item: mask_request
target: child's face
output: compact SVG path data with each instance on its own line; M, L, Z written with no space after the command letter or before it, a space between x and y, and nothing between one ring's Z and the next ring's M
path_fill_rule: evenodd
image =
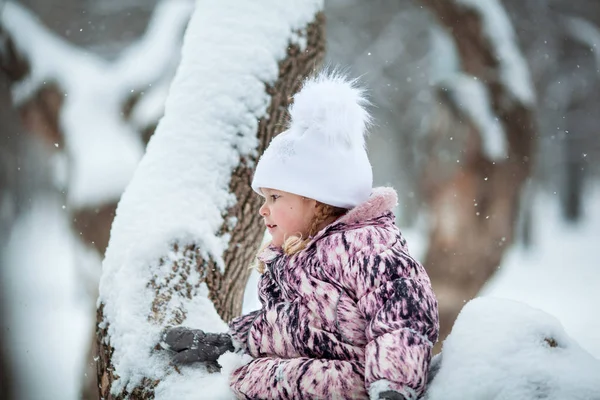
M316 200L306 198L301 196L286 192L267 188L261 188L265 200L259 211L272 237L272 244L276 246L282 246L286 238L293 236L300 236L306 239L309 233L310 225L314 217L317 203Z

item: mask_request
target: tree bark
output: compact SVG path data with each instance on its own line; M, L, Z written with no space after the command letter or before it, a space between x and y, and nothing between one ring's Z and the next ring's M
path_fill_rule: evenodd
M224 225L221 232L231 234L231 244L224 256L226 268L224 274L218 274L214 268L207 278L212 300L219 314L225 322L241 314L243 295L250 272L249 268L261 242L264 234L264 226L258 211L261 205L261 199L250 189L256 159L248 165L247 160L243 160L239 167L233 173L229 190L237 195L238 203L230 209L226 218L235 217L238 222L233 232ZM304 52L296 46L290 46L288 50L288 58L279 64L279 78L275 85L266 89L272 98L268 112L269 118L261 119L258 132L259 142L259 155L263 152L273 137L281 131L288 118L287 110L292 96L299 90L302 80L312 72L323 60L325 49L324 16L319 14L315 22L308 27L307 32L308 47Z
M255 256L264 234L264 228L259 218L260 198L254 194L250 186L256 159L242 159L238 167L233 171L229 187L230 192L235 194L238 203L227 210L224 221L229 221L232 216L238 221L233 228L225 222L217 235L230 234L229 247L223 255L225 269L222 274L213 259L203 259L200 248L195 245L189 245L184 248L174 245L173 252L184 254L180 261L169 266L172 272L166 281L157 282L153 278L147 285L156 291L149 320L161 325L177 325L182 323L186 317L186 312L182 310L167 312L170 299L176 292L190 299L192 291L196 288L188 284L176 285L174 289L170 289L172 281L184 281L193 268L200 273L209 289L209 296L221 318L227 322L241 313L243 295L250 272L249 266ZM288 117L287 111L292 95L298 91L303 79L307 76L323 61L325 43L324 28L324 15L319 12L313 22L308 25L306 31L306 47L303 51L296 44L290 44L287 50L287 57L279 63L278 79L273 86L266 85L265 90L272 97L267 112L267 117L260 120L257 134L258 140L258 155L262 153L272 138L281 131ZM97 365L100 392L100 396L105 399L150 399L155 397L153 390L159 382L144 378L141 384L129 393L124 392L117 395L111 393L112 384L116 378L111 360L114 349L107 343L108 333L108 326L101 326L100 322L104 321L103 304L98 308L97 319L99 325L97 329L98 360ZM160 260L163 265L168 261Z
M513 239L519 207L520 194L531 172L534 141L536 131L533 108L515 97L502 81L499 61L496 57L493 45L485 33L481 15L452 1L422 0L454 38L464 72L477 78L487 89L490 99L490 107L503 126L508 146L507 159L492 162L483 152L480 132L461 114L459 107L441 93L439 97L442 101L432 133L431 143L447 148L455 138L459 144L450 159L443 160L439 153L434 151L425 169L424 192L433 221L425 264L439 301L440 311L440 341L436 350L450 331L454 321L465 302L473 298L498 267L506 250Z

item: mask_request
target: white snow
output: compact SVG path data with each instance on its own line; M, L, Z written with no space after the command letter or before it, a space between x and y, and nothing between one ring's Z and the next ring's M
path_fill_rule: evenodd
M503 83L511 92L515 99L526 105L532 105L535 101L535 92L526 61L520 51L518 46L518 42L509 18L502 4L497 0L455 0L457 3L478 13L482 19L484 31L491 43L497 60L500 64L500 77Z
M430 50L428 55L429 59L429 81L430 85L435 85L442 81L447 80L449 76L453 75L460 71L460 61L454 38L450 35L446 29L442 29L439 25L434 25L430 30L429 40L430 42Z
M263 308L258 298L257 289L260 277L260 274L257 270L253 269L250 274L244 294L243 302L243 306L242 313L246 314L251 312Z
M252 268L250 275L247 282L242 303L242 314L246 314L251 312L262 308L262 305L259 300L257 291L259 280L261 275L256 268ZM272 238L268 230L265 230L262 242L260 248L263 248L266 244L272 240Z
M481 83L477 78L463 74L457 73L446 80L441 84L449 89L449 93L455 104L471 120L478 130L482 141L482 146L483 152L489 160L496 161L506 159L508 152L508 145L503 127L494 113L490 106L490 100L486 86Z
M574 17L565 17L565 25L569 34L575 39L583 44L588 46L593 53L596 60L597 67L600 72L600 29L589 21L582 18Z
M164 110L165 102L167 98L170 86L174 73L172 77L169 75L147 89L140 98L133 108L131 114L131 121L133 126L139 131L148 128L152 125L157 123L164 114Z
M11 344L8 348L13 359L15 399L78 399L84 373L84 356L87 360L95 320L94 303L79 269L79 262L94 261L84 258L76 258L73 252L78 240L71 236L69 223L56 198L38 198L27 213L21 216L14 228L0 264L9 267L1 270L2 276L0 281L4 299L10 300L10 307L6 307L7 320L2 322L2 328Z
M487 88L482 82L475 77L460 72L460 65L455 43L453 39L446 31L439 28L433 28L430 35L431 45L430 57L431 61L430 83L443 88L447 91L454 104L476 127L481 137L483 153L493 162L507 158L508 145L503 127L490 106L491 102Z
M511 300L484 297L472 300L463 308L443 346L441 368L428 391L428 400L476 400L480 399L515 400L545 399L550 400L588 400L600 398L600 360L593 357L579 346L575 340L568 336L557 319L544 312Z
M13 101L18 104L25 102L46 84L56 83L64 93L60 124L70 165L69 169L68 186L69 203L75 207L99 205L118 200L144 152L143 142L132 125L123 118L122 111L125 100L136 90L162 78L166 71L173 70L178 61L177 52L180 47L181 33L194 4L189 0L164 0L157 8L146 34L114 62L104 60L92 53L74 46L65 41L43 26L39 20L24 7L14 2L6 2L0 21L9 33L17 48L29 62L32 71L27 78L13 87Z
M226 353L220 357L218 361L222 368L220 373L216 374L207 374L202 366L199 365L182 368L181 374L172 374L166 377L155 389L155 397L161 399L187 399L210 400L234 400L235 397L229 386L229 375L236 369L251 360L251 356L232 353Z
M562 220L557 198L549 194L539 193L535 196L532 206L532 235L533 241L532 248L526 248L521 244L511 247L505 256L500 269L481 291L481 295L489 295L507 298L522 302L556 316L565 327L567 332L572 336L588 351L600 360L600 314L597 308L600 303L600 271L597 254L600 237L600 189L597 185L586 192L586 206L582 220L576 225L571 225Z
M223 269L222 255L228 244L228 236L215 236L223 222L223 213L237 200L229 191L230 175L242 157L256 154L258 119L265 115L270 99L265 90L265 84L274 84L279 74L278 62L286 57L288 44L293 40L298 42L298 35L323 7L322 1L312 0L282 2L273 0L250 4L241 0L215 2L199 0L185 35L181 62L165 105L165 114L149 144L146 153L119 203L104 264L100 287L100 299L104 305L105 320L109 325L109 340L115 350L112 359L119 379L113 386L113 392L135 387L143 376L163 379L167 368L167 358L162 354L151 353L162 327L148 320L154 294L146 286L153 276L163 277L168 273L169 263L160 268L158 260L169 253L173 243L199 245L203 257L210 257ZM191 302L176 295L169 303L168 308L187 310L189 318L183 324L213 331L223 331L227 327L219 318L204 291L200 290Z
M127 88L134 89L147 85L163 75L165 70L171 70L177 67L180 61L180 49L183 33L194 7L194 2L190 0L163 0L157 4L144 36L127 48L114 63L109 64L110 71L109 73L114 80L117 87L121 88L120 93L127 92Z

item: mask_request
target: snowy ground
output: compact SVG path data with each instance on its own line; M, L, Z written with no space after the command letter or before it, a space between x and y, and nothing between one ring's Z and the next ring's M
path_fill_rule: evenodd
M22 216L14 230L7 250L3 255L7 269L2 281L9 283L3 289L12 301L7 326L13 342L12 347L21 386L20 399L76 399L84 361L93 322L90 310L93 304L85 287L86 275L76 269L75 257L70 254L74 247L60 202L47 199L35 204L30 212ZM560 320L568 334L596 358L600 358L600 314L594 309L600 302L600 267L596 253L600 237L600 189L589 194L588 206L584 220L580 225L571 226L560 221L558 208L554 197L537 196L534 214L538 224L534 229L534 245L529 250L517 245L508 252L502 267L493 280L483 289L482 294L515 299L552 314ZM244 305L245 312L257 308L256 291L257 274L253 273L249 283ZM417 238L409 234L408 239L414 254L420 251Z
M600 314L597 309L600 302L600 257L597 252L600 241L600 187L588 192L587 206L582 222L577 225L571 225L561 220L556 197L540 194L535 198L533 236L533 246L530 250L518 245L509 250L498 273L483 289L481 294L507 298L520 301L551 314L560 320L568 334L578 341L581 346L600 360Z
M83 375L84 356L87 352L92 335L94 312L94 303L89 293L85 275L76 269L74 245L67 222L66 213L57 199L43 198L34 203L31 211L22 216L12 232L8 247L2 255L5 268L2 278L4 294L10 301L5 329L7 336L12 342L10 350L14 359L16 398L26 400L77 399Z
M600 257L596 251L600 242L600 187L591 188L586 195L585 215L577 225L571 225L562 220L557 197L539 192L534 199L533 213L532 244L529 249L520 244L515 244L508 250L498 271L480 292L480 296L490 296L516 300L551 314L560 320L568 334L596 358L600 359L600 315L597 311L597 306L600 302ZM423 259L426 248L422 232L403 228L411 253L419 259Z

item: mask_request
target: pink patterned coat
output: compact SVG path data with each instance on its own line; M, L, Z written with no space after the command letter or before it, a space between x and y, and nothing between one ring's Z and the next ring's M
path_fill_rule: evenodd
M229 324L232 337L255 359L234 371L230 379L230 384L237 397L243 399L358 399L377 398L379 392L390 389L398 391L408 399L415 399L424 391L433 345L437 340L439 327L437 303L424 267L409 255L405 241L395 224L391 209L398 202L395 190L388 188L376 188L368 201L352 209L344 216L318 233L303 251L288 257L279 248L269 247L258 256L268 266L259 283L259 293L262 309L235 319Z

